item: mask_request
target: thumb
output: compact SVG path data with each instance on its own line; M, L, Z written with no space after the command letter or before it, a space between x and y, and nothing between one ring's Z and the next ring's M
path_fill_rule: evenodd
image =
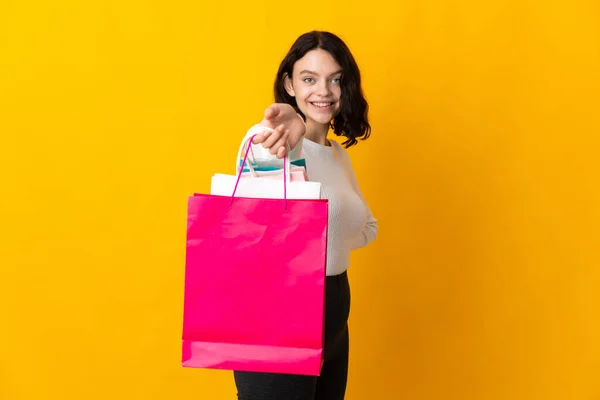
M281 104L275 103L268 107L265 111L264 116L266 120L272 120L276 118L282 113L283 105Z

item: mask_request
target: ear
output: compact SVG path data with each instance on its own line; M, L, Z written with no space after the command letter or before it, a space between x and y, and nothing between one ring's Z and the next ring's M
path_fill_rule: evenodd
M286 73L283 78L283 81L284 87L287 92L291 97L295 97L295 92L293 88L292 81L289 75Z

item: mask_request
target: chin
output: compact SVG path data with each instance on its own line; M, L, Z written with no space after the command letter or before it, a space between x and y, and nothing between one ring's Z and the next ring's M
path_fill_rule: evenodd
M330 117L332 118L329 118L321 116L316 116L308 115L308 118L315 122L316 123L323 125L329 125L333 119L333 116Z
M309 112L304 114L307 118L315 122L316 123L323 125L329 125L334 118L338 115L338 112L332 113L315 113Z

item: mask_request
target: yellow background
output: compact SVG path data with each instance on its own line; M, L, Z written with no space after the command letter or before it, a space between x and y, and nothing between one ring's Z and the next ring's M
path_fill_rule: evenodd
M352 255L351 369L347 399L473 400L600 399L600 201L598 151L600 147L600 9L596 0L404 1L394 5L380 1L283 2L269 0L228 2L79 0L29 1L0 1L0 399L234 399L235 393L230 372L180 368L180 348L186 197L191 192L208 190L212 172L231 172L239 140L271 100L272 80L280 60L297 35L316 28L336 32L351 46L364 75L364 88L371 106L373 137L350 151L362 189L381 225L378 241Z

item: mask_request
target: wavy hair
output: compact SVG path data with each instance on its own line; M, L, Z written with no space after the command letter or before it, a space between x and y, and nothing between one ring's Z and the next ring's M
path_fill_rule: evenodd
M311 50L322 49L330 53L342 69L341 84L340 110L331 123L331 128L336 135L345 137L344 146L348 148L358 143L357 139L364 140L371 135L371 127L368 121L368 104L362 91L360 70L351 52L347 46L339 37L332 33L324 31L310 31L297 38L280 64L276 77L274 87L275 102L291 104L299 114L306 118L297 106L296 99L288 94L284 85L284 79L287 75L291 78L295 63Z

